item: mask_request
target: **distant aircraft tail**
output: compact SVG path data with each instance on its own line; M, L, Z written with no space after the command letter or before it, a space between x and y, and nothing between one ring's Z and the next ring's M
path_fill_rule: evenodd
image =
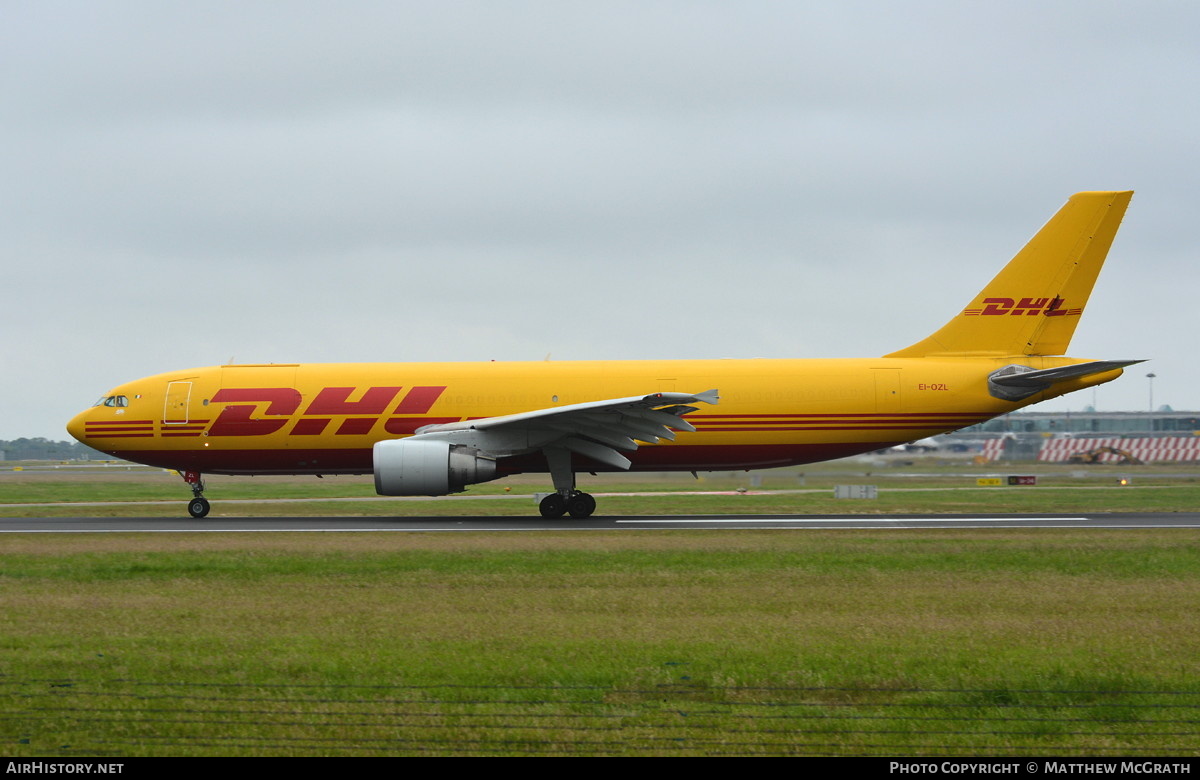
M905 349L891 353L885 357L1064 355L1133 193L1121 192L1085 192L1074 194L1060 210L982 291L955 317L933 335Z

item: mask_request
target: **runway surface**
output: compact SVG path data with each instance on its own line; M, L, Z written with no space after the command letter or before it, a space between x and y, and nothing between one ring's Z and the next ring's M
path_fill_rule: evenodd
M1200 528L1200 513L1097 513L1093 514L1036 515L1010 514L977 515L973 514L925 516L910 515L880 516L828 515L669 516L594 517L583 520L570 519L548 520L538 517L413 517L391 518L332 517L213 518L198 520L184 517L144 518L84 517L58 518L0 518L0 533L56 533L335 532L465 532L684 529L771 529L794 530L837 529L1002 528L1094 528L1099 529Z

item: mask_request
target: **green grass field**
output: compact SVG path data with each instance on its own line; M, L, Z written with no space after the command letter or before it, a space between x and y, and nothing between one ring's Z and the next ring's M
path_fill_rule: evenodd
M270 755L1191 755L1198 753L1200 533L1188 530L854 531L721 531L398 534L3 535L0 541L0 738L9 756ZM1194 509L1198 488L1185 472L1117 489L1108 472L1091 480L1047 473L1045 487L974 489L955 476L881 478L879 501L834 501L819 475L781 477L781 487L822 491L776 496L691 496L710 512L755 501L765 511L977 511L980 504L1079 512L1085 502L1176 511ZM670 511L684 496L604 498L608 511ZM509 506L531 515L532 501L370 502L397 507ZM0 503L36 503L7 477L0 479ZM45 502L88 489L64 474ZM314 486L283 480L273 490L302 493ZM671 479L639 486L662 490L695 483ZM228 504L230 515L277 504ZM833 473L828 483L867 481ZM169 499L183 501L172 477Z

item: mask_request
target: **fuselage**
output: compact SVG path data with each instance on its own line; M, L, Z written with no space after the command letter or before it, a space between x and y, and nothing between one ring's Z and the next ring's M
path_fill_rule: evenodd
M1000 400L988 392L987 375L1017 359L1004 357L753 360L315 364L230 365L169 372L121 385L68 423L70 433L85 444L119 458L182 471L224 474L364 474L372 472L372 447L377 441L406 438L423 426L492 417L604 399L668 392L720 391L720 406L693 410L685 417L697 430L627 453L636 470L718 470L771 468L826 460L891 446L972 425L1038 401L1116 378L1118 370L1066 382L1018 402ZM533 453L503 458L500 473L546 472L546 458ZM1037 370L1084 362L1073 359L1020 356L1020 362ZM583 460L578 470L610 470Z

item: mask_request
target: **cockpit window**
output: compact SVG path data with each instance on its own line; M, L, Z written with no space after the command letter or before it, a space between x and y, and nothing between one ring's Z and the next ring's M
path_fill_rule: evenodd
M121 408L128 407L128 397L123 395L114 395L101 398L93 406L123 407Z

